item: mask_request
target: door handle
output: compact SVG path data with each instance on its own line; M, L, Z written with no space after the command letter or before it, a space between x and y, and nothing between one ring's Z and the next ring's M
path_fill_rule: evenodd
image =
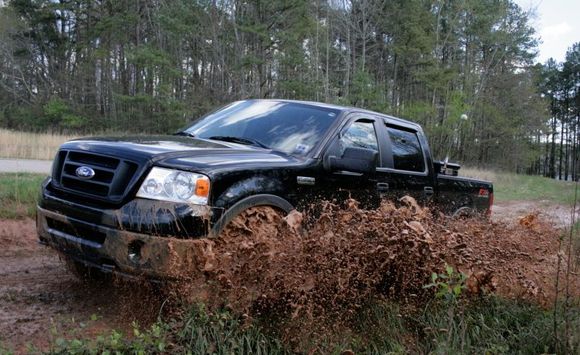
M384 182L379 182L381 183L377 183L377 190L380 191L388 191L389 189L389 184Z
M424 191L425 195L430 196L434 194L434 190L433 187L429 186L425 186L427 187L424 187Z

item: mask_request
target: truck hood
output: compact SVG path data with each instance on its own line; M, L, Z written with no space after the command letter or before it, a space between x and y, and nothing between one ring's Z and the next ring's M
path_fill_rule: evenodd
M304 160L283 153L258 147L227 142L179 136L165 136L98 137L83 138L70 141L62 145L61 149L87 152L120 158L133 161L141 165L155 165L200 172L218 169L230 169L234 166L247 169L266 165L267 167L292 165Z

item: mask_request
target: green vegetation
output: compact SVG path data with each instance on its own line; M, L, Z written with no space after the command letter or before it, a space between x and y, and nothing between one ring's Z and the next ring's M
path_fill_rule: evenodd
M457 272L452 266L446 264L445 273L432 273L431 278L431 283L423 287L428 288L436 288L436 297L444 299L449 302L454 302L459 298L466 287L465 283L467 279L467 275L461 272Z
M137 324L133 324L133 333L131 337L114 330L109 334L97 336L93 339L83 339L75 338L74 334L58 334L53 330L54 340L48 353L57 354L140 354L163 353L218 354L276 354L289 353L275 337L267 335L255 325L247 324L228 312L224 311L213 313L208 312L203 305L194 305L179 318L168 322L158 321L146 329L141 329Z
M358 353L382 354L389 353L452 353L456 354L479 353L507 354L520 353L552 353L566 349L572 352L578 349L578 339L571 337L569 345L561 338L557 343L553 335L553 312L546 311L534 305L490 297L485 297L472 302L462 301L461 308L450 320L447 303L435 301L427 305L425 309L407 309L392 303L375 303L363 310L357 317L358 321L343 329L342 334L325 334L321 338L318 331L300 337L300 343L309 345L284 344L276 335L281 330L276 327L284 321L260 324L260 318L249 323L227 311L211 312L198 305L192 307L179 318L167 322L159 321L144 330L135 325L131 338L116 331L90 339L76 337L72 334L56 334L49 352L53 354L153 353L228 354L284 354L298 351L305 353L316 348L319 353L339 353L348 349ZM579 330L580 323L573 323L571 331ZM303 339L317 333L320 339Z
M6 174L0 174L0 218L20 218L27 217L34 218L37 199L40 191L40 187L45 176L36 174L20 173L10 173Z
M529 12L512 0L377 1L373 0L333 1L329 0L259 1L224 0L220 1L80 1L22 0L5 2L0 9L0 127L32 131L77 132L112 131L169 133L211 109L236 99L255 98L305 99L368 108L410 119L423 125L436 157L507 169L547 175L570 175L580 169L571 169L577 160L572 157L578 136L580 45L572 45L564 63L534 64L538 41Z
M497 174L497 180L494 181L495 198L499 201L520 200L546 200L559 203L564 203L569 204L573 202L574 198L575 182L560 181L539 176L521 175L502 173L504 174Z
M524 200L547 201L557 203L570 204L573 202L575 194L575 183L570 181L561 181L540 176L515 174L511 173L487 171L475 169L466 168L460 170L460 175L492 181L494 185L494 197L496 201Z
M425 353L520 353L524 354L537 353L555 353L557 349L565 349L565 342L555 343L553 331L553 312L541 309L537 306L516 301L497 298L487 298L466 304L461 312L456 312L450 326L447 307L440 304L427 308L418 319L418 324L426 333L425 340L433 337L434 341L423 343ZM573 328L579 330L578 318ZM577 338L574 347L578 348ZM569 311L576 311L580 310L577 308Z

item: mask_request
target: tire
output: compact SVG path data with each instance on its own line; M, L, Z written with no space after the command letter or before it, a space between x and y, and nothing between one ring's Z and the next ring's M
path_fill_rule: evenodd
M223 227L220 233L227 233L235 235L245 235L248 237L252 237L256 232L272 231L277 228L282 219L286 214L285 212L272 206L263 205L250 207L242 211L231 219L228 224ZM273 233L266 233L267 235L271 235Z
M295 208L288 201L278 196L266 194L256 195L245 198L239 201L229 208L220 219L212 228L210 234L213 238L219 236L226 226L227 226L237 217L251 208L258 207L270 207L286 215Z
M457 219L461 219L468 218L475 216L475 212L472 208L464 206L458 209L453 213L452 217Z

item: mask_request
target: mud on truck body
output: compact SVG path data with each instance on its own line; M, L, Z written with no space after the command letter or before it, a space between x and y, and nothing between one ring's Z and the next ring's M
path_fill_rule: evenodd
M364 208L376 208L382 199L397 199L408 194L421 203L433 205L449 214L489 213L493 198L492 183L456 176L460 166L433 161L426 138L420 126L414 123L375 112L318 103L281 100L247 100L233 103L203 117L175 135L159 136L87 138L70 141L61 146L54 160L52 175L44 181L37 209L37 226L40 242L58 250L73 265L88 269L157 278L167 278L176 260L188 254L192 241L214 237L237 216L249 207L270 206L283 213L302 208L317 200L345 201L348 197L358 200Z

